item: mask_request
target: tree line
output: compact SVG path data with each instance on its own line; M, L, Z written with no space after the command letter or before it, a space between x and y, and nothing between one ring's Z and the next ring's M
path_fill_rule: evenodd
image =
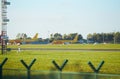
M90 40L92 42L105 43L120 43L120 32L113 32L109 33L98 33L88 34L87 36L87 40Z
M108 33L91 33L93 34L89 33L87 36L87 39L84 39L82 35L77 33L71 33L67 35L67 34L62 35L59 33L51 34L50 37L51 42L53 40L73 40L76 35L78 35L78 41L81 40L83 40L82 43L120 43L120 32L112 32Z
M54 40L73 40L77 34L78 36L78 41L81 40L83 41L81 42L88 43L120 43L120 32L112 32L110 33L91 33L93 34L90 33L88 34L86 39L84 39L82 35L77 33L63 34L63 35L59 33L50 34L50 37L48 38L45 39L49 39L50 43L51 42ZM32 38L27 36L27 34L23 33L18 33L16 37L16 39L32 39Z

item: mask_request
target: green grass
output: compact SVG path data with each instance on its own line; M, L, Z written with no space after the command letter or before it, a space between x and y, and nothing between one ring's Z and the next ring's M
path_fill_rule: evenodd
M7 56L8 60L4 66L4 68L21 69L25 69L25 67L21 64L20 60L22 59L28 64L30 64L33 59L35 58L37 59L35 63L32 67L32 70L56 70L55 66L52 63L53 59L54 60L60 65L64 62L65 59L67 59L69 60L67 64L63 70L63 71L78 72L93 72L91 68L88 65L88 61L90 61L95 65L96 69L97 67L102 60L106 61L105 62L103 66L100 71L100 73L107 73L120 74L120 51L115 52L113 51L89 51L71 50L23 50L19 53L16 52L18 51L13 50L4 55L0 55L0 62L5 58L6 58ZM21 45L21 48L56 48L61 48L68 49L66 48L77 49L110 49L120 49L120 45L115 45L111 44L111 45L108 44L104 45L100 44L96 45L78 45L72 44L74 45ZM12 45L7 47L13 48L17 48L17 46L16 45Z

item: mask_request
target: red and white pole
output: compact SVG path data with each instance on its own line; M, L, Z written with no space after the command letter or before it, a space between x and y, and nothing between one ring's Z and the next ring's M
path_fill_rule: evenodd
M7 5L10 5L10 2L7 2L7 0L1 0L1 52L2 54L6 53L7 46L7 42L6 41L8 40L7 35L7 22L9 22L9 19L7 19Z

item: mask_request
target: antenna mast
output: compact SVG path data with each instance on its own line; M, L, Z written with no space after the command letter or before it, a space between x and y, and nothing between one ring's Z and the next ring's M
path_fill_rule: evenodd
M2 54L6 53L7 45L7 39L8 41L7 32L7 22L9 22L9 19L7 17L7 5L10 5L10 2L7 2L7 0L1 0L1 28L2 26L1 33L1 52Z

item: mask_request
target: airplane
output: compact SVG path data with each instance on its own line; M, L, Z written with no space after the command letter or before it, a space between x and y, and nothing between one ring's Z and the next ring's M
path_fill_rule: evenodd
M67 44L74 43L78 41L78 35L77 33L73 40L53 40L52 44Z
M41 38L38 38L38 33L36 33L34 37L31 39L19 39L9 40L9 43L12 44L19 44L17 43L24 44L48 44L49 42L49 40L45 40Z

